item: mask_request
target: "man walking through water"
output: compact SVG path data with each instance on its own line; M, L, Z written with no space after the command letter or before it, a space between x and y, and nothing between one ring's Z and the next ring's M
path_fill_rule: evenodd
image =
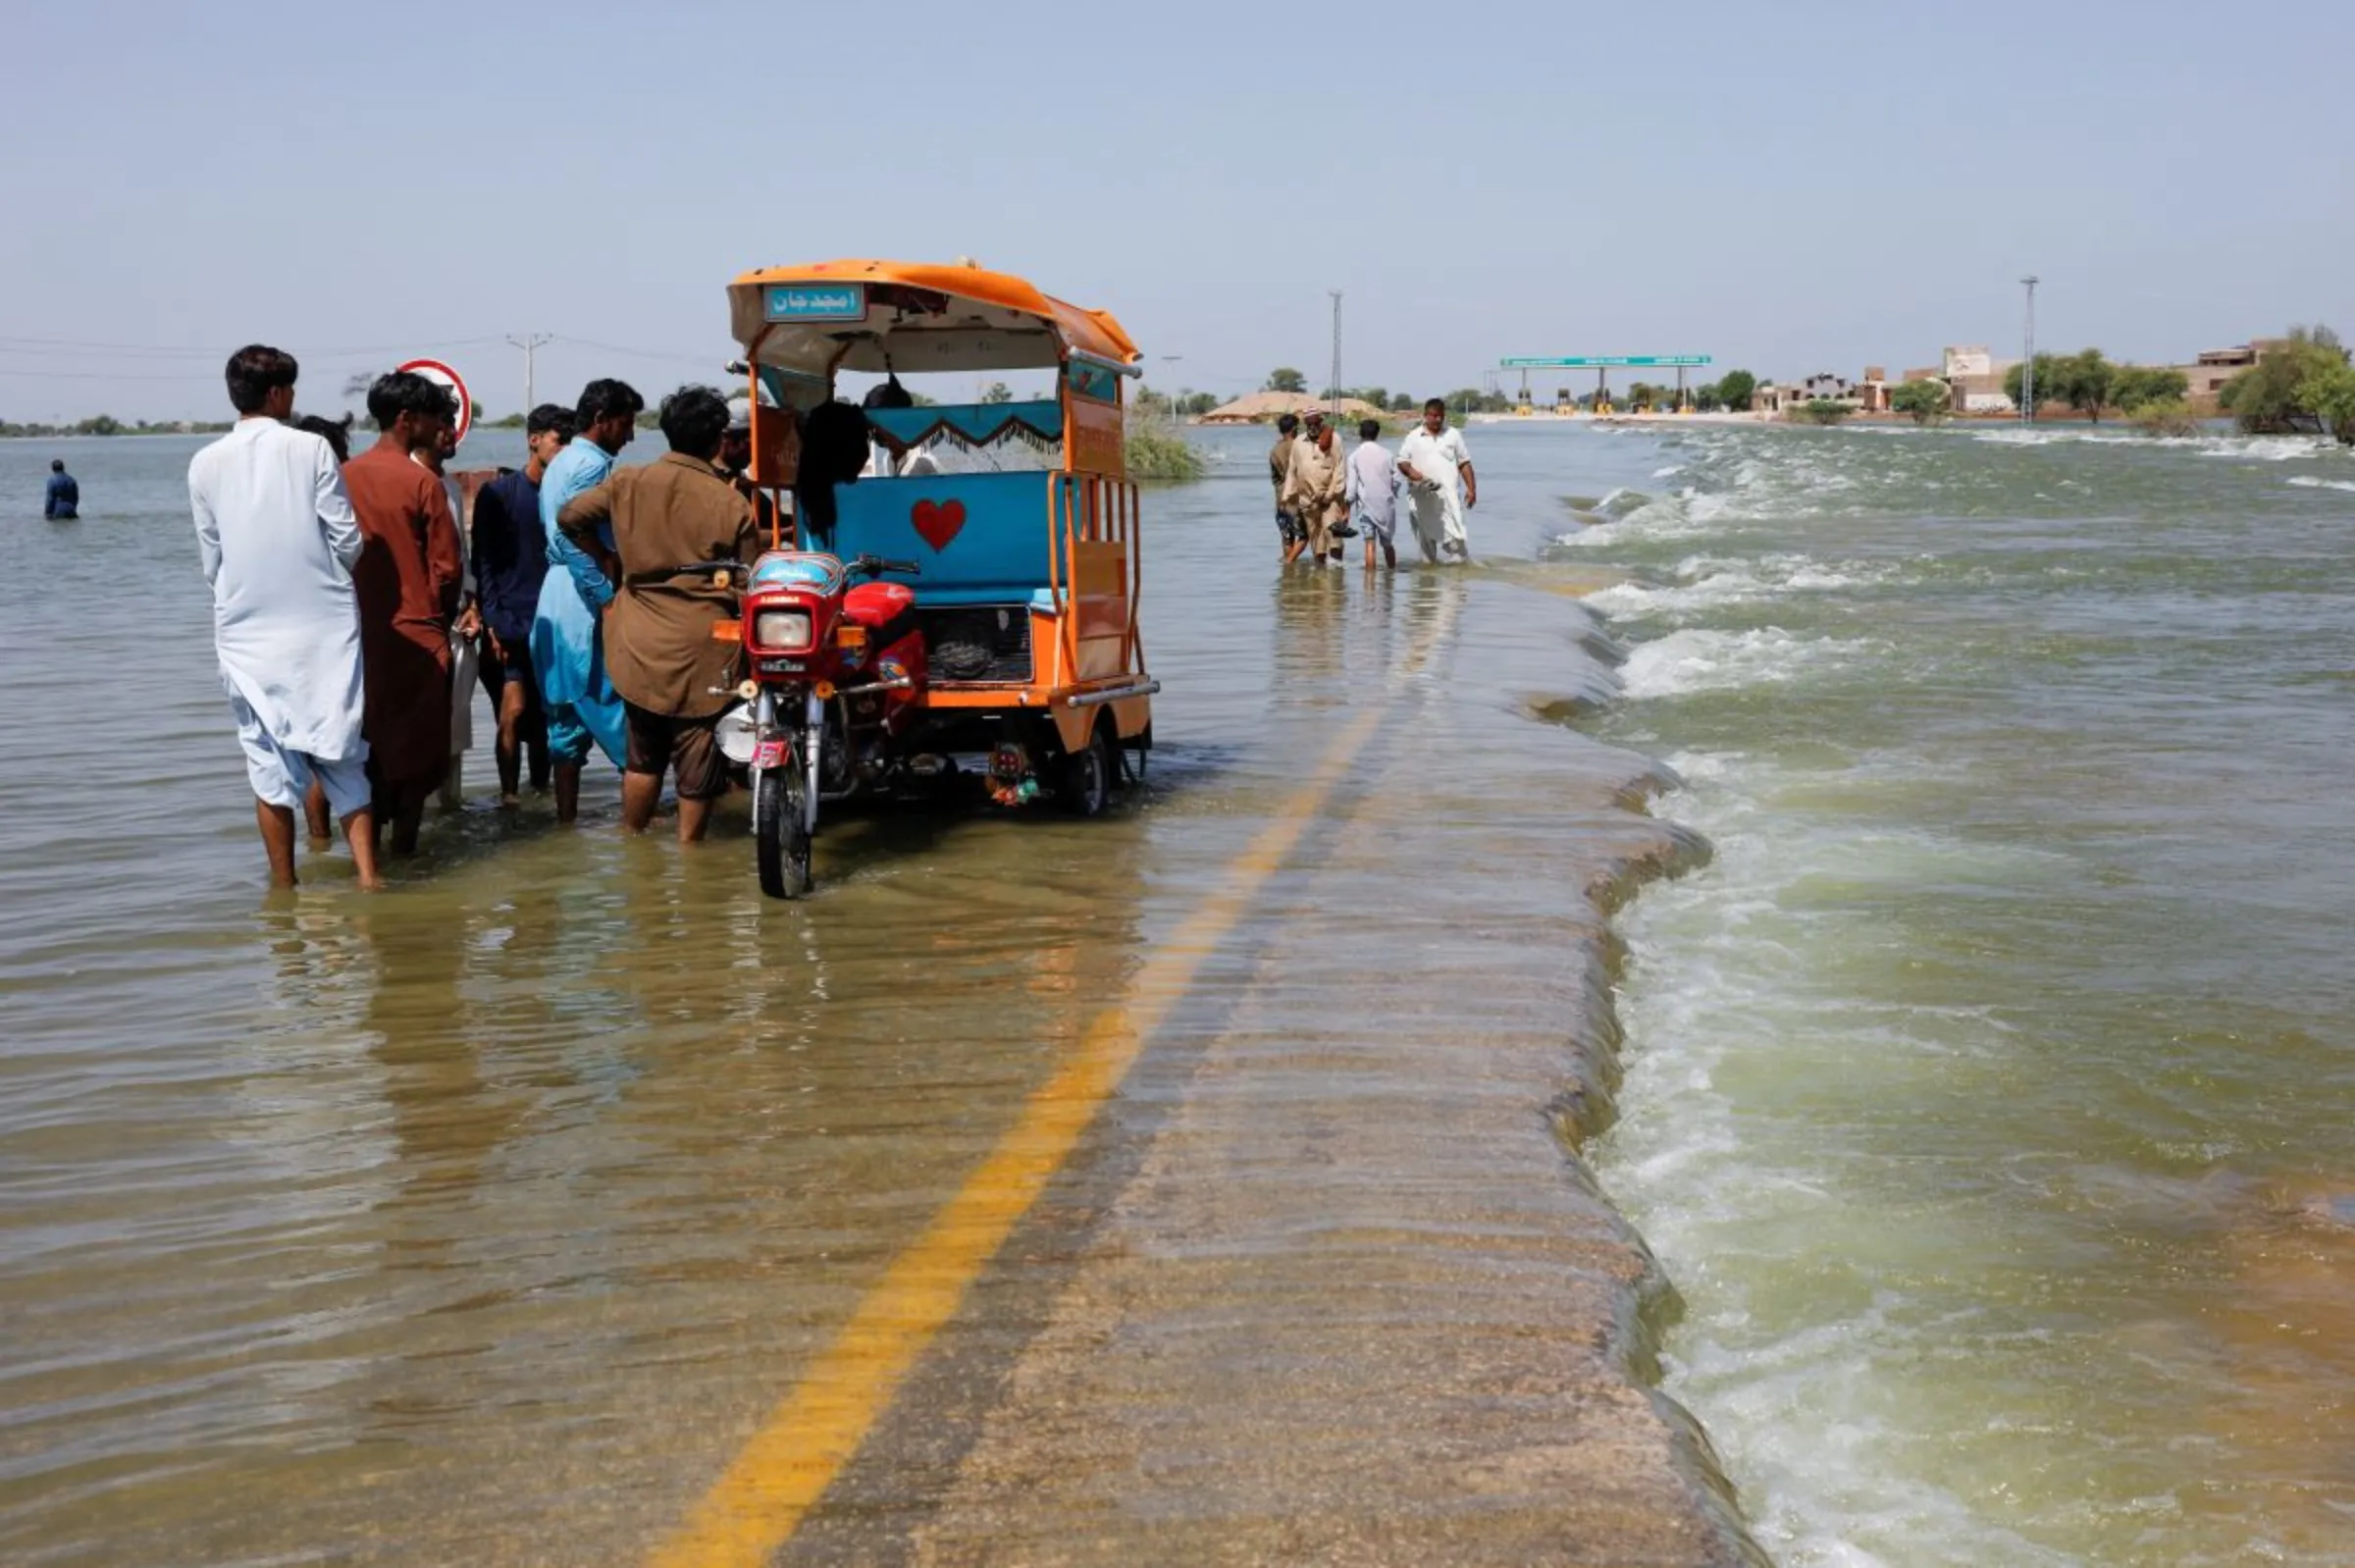
M471 548L485 644L480 662L481 681L494 706L497 726L496 757L503 807L519 805L525 752L529 752L531 784L536 791L550 788L550 768L542 701L530 659L530 639L540 595L549 570L549 552L540 511L541 487L550 463L571 440L575 428L572 410L545 403L531 410L526 422L527 461L522 469L503 472L483 489L476 498Z
M1397 456L1398 470L1408 483L1416 535L1427 562L1469 560L1464 514L1477 503L1477 482L1471 460L1460 433L1448 427L1445 401L1433 397L1425 402L1423 424L1404 439Z
M355 574L367 687L366 727L377 816L391 824L391 853L401 857L415 852L424 809L445 775L450 755L451 639L464 575L457 530L441 481L412 455L438 443L454 420L454 399L445 389L414 373L394 372L378 378L368 393L368 409L380 432L376 444L344 467L343 478L366 542Z
M1304 416L1307 428L1292 456L1284 493L1303 534L1286 554L1287 566L1306 551L1312 565L1323 566L1328 559L1338 563L1342 549L1334 529L1346 518L1344 462L1332 432L1320 410L1312 409Z
M1378 544L1386 565L1393 569L1397 563L1394 546L1396 464L1380 443L1381 424L1370 417L1359 424L1360 444L1349 454L1345 492L1352 519L1365 536L1365 566L1373 568Z
M550 462L541 483L540 507L550 566L541 592L528 651L543 697L559 823L576 820L582 770L593 743L619 768L627 758L623 705L606 674L600 622L616 590L599 563L563 535L557 520L564 505L606 480L619 453L633 438L644 399L624 382L602 378L585 387L575 410L577 436ZM608 533L601 542L609 557L613 543Z
M1294 558L1294 547L1303 537L1298 518L1291 510L1287 499L1286 489L1291 459L1297 447L1298 417L1286 412L1277 422L1278 438L1269 455L1272 486L1275 493L1276 515L1280 538L1280 550L1286 565Z
M294 812L315 778L345 828L361 887L380 888L364 729L362 646L353 571L364 547L362 534L328 442L286 426L293 407L297 361L279 349L253 344L233 355L225 369L229 397L239 418L233 431L197 453L189 467L189 492L202 568L215 596L216 653L256 800L256 819L276 887L295 886Z
M627 747L622 803L624 831L644 832L656 809L665 772L673 772L679 801L678 837L683 844L703 839L712 803L727 787L725 760L715 738L718 715L730 700L736 646L715 640L712 629L736 613L733 598L705 575L678 570L691 562L747 560L759 549L754 507L714 466L730 420L727 401L711 388L689 386L663 399L659 420L671 450L654 464L623 471L563 506L558 523L570 542L621 586L605 622L605 653L614 686L626 702Z

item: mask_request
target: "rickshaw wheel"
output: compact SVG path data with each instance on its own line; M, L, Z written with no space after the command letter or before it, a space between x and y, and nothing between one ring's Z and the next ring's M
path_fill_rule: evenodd
M1091 732L1086 746L1064 759L1058 794L1066 810L1075 816L1090 818L1100 815L1109 806L1114 774L1114 763L1103 728L1100 724Z
M754 811L758 868L762 893L774 899L795 899L805 895L811 886L810 844L804 811L791 768L764 768L756 778Z

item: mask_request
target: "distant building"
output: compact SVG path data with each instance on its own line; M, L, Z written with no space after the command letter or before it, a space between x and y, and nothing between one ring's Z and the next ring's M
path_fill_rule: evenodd
M2188 394L2189 398L2213 401L2224 386L2246 369L2255 365L2269 343L2253 342L2232 347L2201 351L2193 364L2172 367L2185 375Z
M1999 360L1983 345L1949 346L1944 349L1938 378L1946 381L1953 390L1955 411L1965 413L1999 413L2015 411L2016 405L2004 388L2007 376L2017 360Z
M1385 416L1385 412L1358 398L1340 398L1334 403L1303 393L1271 392L1260 392L1241 397L1202 415L1199 422L1205 424L1237 424L1272 423L1285 413L1300 414L1311 408L1329 411L1331 417L1353 424L1364 418Z
M2291 340L2266 337L2240 345L2201 351L2191 363L2161 367L2180 372L2186 380L2186 395L2196 412L2211 413L2217 411L2219 394L2232 380Z

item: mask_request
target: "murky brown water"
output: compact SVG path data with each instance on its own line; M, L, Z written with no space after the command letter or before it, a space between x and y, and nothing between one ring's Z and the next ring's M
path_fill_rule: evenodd
M969 812L858 820L819 841L820 897L790 907L758 898L740 806L700 849L615 836L610 775L598 781L582 832L481 809L489 758L471 758L477 809L430 827L426 854L386 897L357 896L340 858L309 861L298 896L265 896L240 766L212 675L206 604L176 497L189 443L120 443L80 466L91 523L8 535L0 698L0 1557L21 1563L630 1562L670 1534L774 1404L1176 929L1232 887L1237 862L1361 714L1383 715L1282 864L1253 886L1109 1115L884 1430L803 1548L856 1555L958 1519L935 1511L961 1454L997 1452L1028 1428L969 1391L954 1451L919 1462L908 1432L975 1355L995 1384L1050 1326L1086 1317L1067 1287L1092 1256L1238 1230L1278 1265L1258 1282L1328 1299L1398 1259L1423 1259L1436 1289L1492 1233L1631 1256L1608 1214L1565 1179L1544 1107L1578 1075L1600 934L1579 891L1623 853L1659 853L1659 830L1610 806L1644 764L1528 716L1594 678L1577 608L1497 574L1277 579L1253 436L1210 484L1150 498L1146 610L1161 743L1147 786L1105 822ZM1385 1189L1380 1138L1343 1161L1353 1249L1291 1232L1282 1172L1353 1147L1340 1129L1430 1119L1447 1175L1423 1190ZM1241 1071L1266 1066L1254 1111L1207 1144L1162 1141L1197 1122L1207 1063ZM1552 502L1500 465L1479 521L1520 549ZM1558 1333L1578 1312L1497 1265L1485 1310ZM1244 1395L1265 1368L1217 1353L1195 1363L1201 1414ZM1381 1367L1380 1334L1336 1328L1334 1366ZM1366 1408L1329 1378L1318 1420L1361 1425ZM1214 1469L1276 1443L1266 1429L1191 1458ZM1145 1393L1097 1369L1098 1391L1136 1420ZM1445 1223L1478 1192L1512 1212ZM1185 1148L1250 1152L1195 1171ZM1225 1171L1238 1210L1205 1217Z

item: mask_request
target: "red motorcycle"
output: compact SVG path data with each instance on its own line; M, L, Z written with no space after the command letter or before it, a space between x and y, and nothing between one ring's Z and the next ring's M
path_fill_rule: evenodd
M926 646L916 612L916 593L901 583L869 580L884 572L917 575L917 563L862 555L846 564L829 553L771 549L747 568L714 562L713 581L741 591L741 619L719 634L741 640L746 679L737 691L743 702L721 716L719 739L724 753L750 770L759 882L767 897L798 899L811 887L811 851L822 802L846 800L877 787L911 761L900 742L920 712L927 675Z

